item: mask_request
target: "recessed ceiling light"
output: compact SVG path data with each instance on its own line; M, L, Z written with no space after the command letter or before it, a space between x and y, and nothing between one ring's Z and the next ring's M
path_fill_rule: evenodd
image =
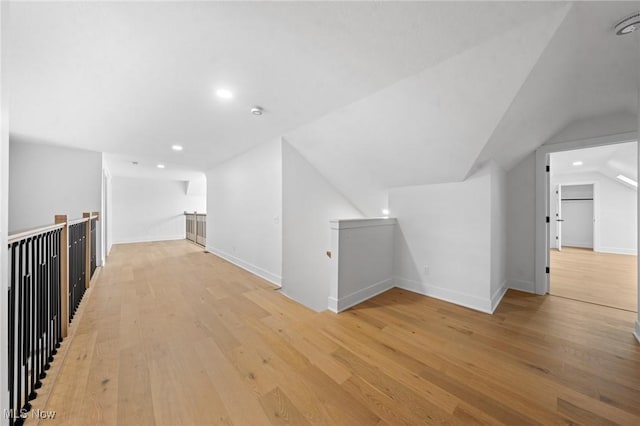
M636 12L618 23L615 27L616 35L626 35L632 33L640 28L640 12Z
M384 216L388 216L390 213L391 212L387 209L384 209L383 208L382 213Z
M638 187L638 182L628 177L621 174L617 176L617 180L618 179L622 181L635 187Z
M581 161L575 161L571 164L574 166L579 166L583 165L583 162Z
M258 106L254 106L251 110L251 113L258 116L262 115L264 111L262 107Z
M180 145L172 145L172 150L177 151L182 151L183 149L184 148Z
M165 167L165 165L163 164L159 164L158 163L157 168L164 169Z
M216 91L216 95L220 98L225 99L229 99L233 98L233 94L230 90L222 88Z

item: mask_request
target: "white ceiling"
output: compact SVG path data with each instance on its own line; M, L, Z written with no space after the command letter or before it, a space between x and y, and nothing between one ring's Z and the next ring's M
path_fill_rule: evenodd
M9 68L11 85L11 132L29 138L118 154L148 155L166 162L172 161L204 169L310 121L330 111L428 67L522 21L519 10L536 16L552 7L540 4L525 5L413 3L281 3L203 2L174 3L152 2L60 3L11 3ZM214 87L227 86L237 95L225 103L212 96ZM176 142L186 146L180 158L172 157L169 147ZM267 113L258 119L248 112L253 105L262 105ZM468 30L454 33L461 24Z
M9 64L11 134L19 139L49 142L110 153L117 174L151 173L156 162L168 164L164 174L205 170L260 143L283 136L365 212L379 213L381 194L391 186L461 180L475 165L493 158L507 169L565 127L588 118L614 114L637 117L638 37L614 37L611 25L640 6L638 2L587 2L578 4L538 2L300 2L270 3L218 2L89 2L11 3L9 32L10 52L2 64ZM227 102L212 96L215 87L230 87L237 96ZM262 105L267 113L260 118L248 113L252 105ZM174 154L169 147L179 142L186 150ZM132 159L142 163L133 170Z
M634 180L638 181L638 151L637 142L631 142L569 151L555 153L551 154L551 170L554 175L559 175L574 174L588 172L599 172L609 177L622 185L629 186L616 178L620 173ZM582 162L582 165L573 165L574 162Z

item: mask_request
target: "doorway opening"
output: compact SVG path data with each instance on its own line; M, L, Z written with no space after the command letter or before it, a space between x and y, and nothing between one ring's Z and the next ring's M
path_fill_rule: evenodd
M636 312L638 307L637 254L637 141L549 153L548 200L549 215L548 230L549 294L595 304Z

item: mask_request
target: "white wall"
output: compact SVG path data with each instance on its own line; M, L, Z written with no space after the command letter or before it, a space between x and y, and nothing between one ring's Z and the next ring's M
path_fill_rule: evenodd
M187 195L187 182L179 181L113 176L111 180L112 190L112 219L111 224L114 244L181 239L185 239L185 220L184 211L196 211L205 212L206 204L206 197Z
M506 173L497 163L489 162L491 181L491 290L492 309L494 309L502 298L507 289L506 266L506 256L507 252L506 241Z
M496 238L496 249L492 252L492 221L498 225L501 216L492 217L492 187L497 188L501 187L500 176L492 176L498 172L492 165L462 182L398 188L390 190L389 198L390 214L397 218L395 265L396 286L486 312L492 312L491 289L500 285L492 285L492 268L499 283L503 261L492 262L492 253L500 256L500 238ZM500 195L496 195L495 205L499 205ZM498 180L492 184L493 178Z
M103 212L102 229L104 241L103 246L104 253L103 254L103 260L106 261L106 256L108 256L111 250L113 243L113 201L112 180L112 176L108 168L104 167L103 170ZM104 155L103 160L104 162Z
M0 370L4 373L0 375L0 413L4 413L4 410L8 408L7 375L3 372L8 371L7 358L7 316L8 308L7 304L8 278L7 264L8 266L7 247L8 215L9 147L9 123L8 100L6 78L6 73L3 67L3 59L6 54L6 40L0 30L0 296L0 312L4 313L0 316ZM7 28L8 18L8 2L0 2L0 28ZM0 418L0 425L8 424L8 420L3 414Z
M102 154L97 152L33 143L10 141L9 204L9 229L13 231L22 230L53 223L55 214L67 214L70 219L81 218L83 212L101 212L102 198ZM101 265L102 255L101 232L97 232L97 262Z
M282 147L283 171L283 207L282 212L283 224L282 235L283 273L282 290L284 294L301 303L316 310L323 310L327 308L331 267L330 260L326 255L326 251L331 249L329 220L334 219L359 218L363 217L362 213L320 175L318 171L289 144L283 141Z
M595 218L594 250L598 251L623 254L637 254L637 191L630 188L598 172L585 172L587 173L552 174L550 188L552 197L556 197L555 188L559 185L573 185L593 183L595 192L593 205ZM550 241L555 243L556 224L553 219L550 223ZM556 211L556 202L551 197L550 210L550 217L555 219ZM563 241L563 245L571 245L572 241ZM575 206L568 206L565 201L562 208Z
M508 287L529 292L535 292L535 152L526 157L523 161L507 172L506 177L506 244L507 248L506 259L506 274Z
M394 249L394 233L397 221L392 218L369 218L367 219L337 220L331 221L331 274L328 307L334 312L339 312L394 287L393 267Z
M260 145L248 152L219 165L207 173L207 250L224 258L276 284L280 284L282 277L282 175L281 140L277 139Z

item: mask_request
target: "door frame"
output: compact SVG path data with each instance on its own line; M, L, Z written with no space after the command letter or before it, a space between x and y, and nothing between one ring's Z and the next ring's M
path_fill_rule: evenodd
M557 184L562 187L570 186L583 185L591 185L593 188L593 216L592 229L593 233L592 248L594 252L600 251L600 239L599 230L598 226L600 217L600 206L598 194L599 194L599 187L598 182L591 180L579 180L575 181L570 181L566 183ZM555 219L551 216L550 220L552 221ZM549 237L550 241L552 240L551 234Z
M551 153L569 151L579 149L638 141L638 132L628 132L613 135L570 141L547 145L543 145L536 150L535 175L535 273L535 293L541 295L547 294L549 290L549 267L550 227L547 219L550 215L550 175L548 167ZM594 233L594 247L596 242ZM638 285L640 291L640 279Z

